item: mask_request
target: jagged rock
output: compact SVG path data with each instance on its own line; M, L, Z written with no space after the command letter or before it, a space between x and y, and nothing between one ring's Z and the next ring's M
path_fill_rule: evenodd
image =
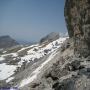
M73 79L68 79L66 80L61 83L58 82L53 85L54 90L75 90L74 86L74 82L75 83Z
M74 60L76 61L72 61L72 62L67 64L65 67L67 70L71 71L80 70L78 69L83 69L85 67L82 65L80 65L80 61L78 60Z
M61 50L62 52L71 46L69 39L67 39L61 46Z
M67 25L69 36L74 39L74 43L75 51L74 49L76 56L78 53L80 57L81 56L88 57L86 56L90 55L90 46L89 48L90 44L90 1L88 0L66 0L65 7L65 18Z

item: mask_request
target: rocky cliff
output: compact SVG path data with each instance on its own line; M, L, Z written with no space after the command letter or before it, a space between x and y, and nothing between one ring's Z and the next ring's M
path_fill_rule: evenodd
M88 57L86 56L90 55L90 0L66 0L65 7L65 18L67 25L69 36L74 39L74 46L75 46L74 50L76 55L81 56Z

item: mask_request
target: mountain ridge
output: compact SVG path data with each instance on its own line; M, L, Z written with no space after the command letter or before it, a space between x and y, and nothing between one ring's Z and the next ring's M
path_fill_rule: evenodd
M0 36L0 48L8 48L14 46L19 45L19 43L8 35L3 35L5 36Z

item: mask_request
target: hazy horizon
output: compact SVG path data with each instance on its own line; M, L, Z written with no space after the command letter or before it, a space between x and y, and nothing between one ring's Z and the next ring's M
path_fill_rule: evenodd
M39 41L41 38L49 33L53 32L66 33L66 26L64 18L64 2L66 1L62 0L63 1L59 0L0 0L0 13L1 11L0 16L0 36L5 35L9 35L15 39L17 40L26 41Z

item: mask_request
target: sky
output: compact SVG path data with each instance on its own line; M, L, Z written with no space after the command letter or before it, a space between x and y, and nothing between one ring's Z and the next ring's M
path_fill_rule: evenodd
M54 32L65 33L67 32L66 27L66 25L64 15L64 6L65 0L0 0L0 36L5 35L9 35L13 38L17 40L33 41L37 41L41 39L43 37L49 33Z

